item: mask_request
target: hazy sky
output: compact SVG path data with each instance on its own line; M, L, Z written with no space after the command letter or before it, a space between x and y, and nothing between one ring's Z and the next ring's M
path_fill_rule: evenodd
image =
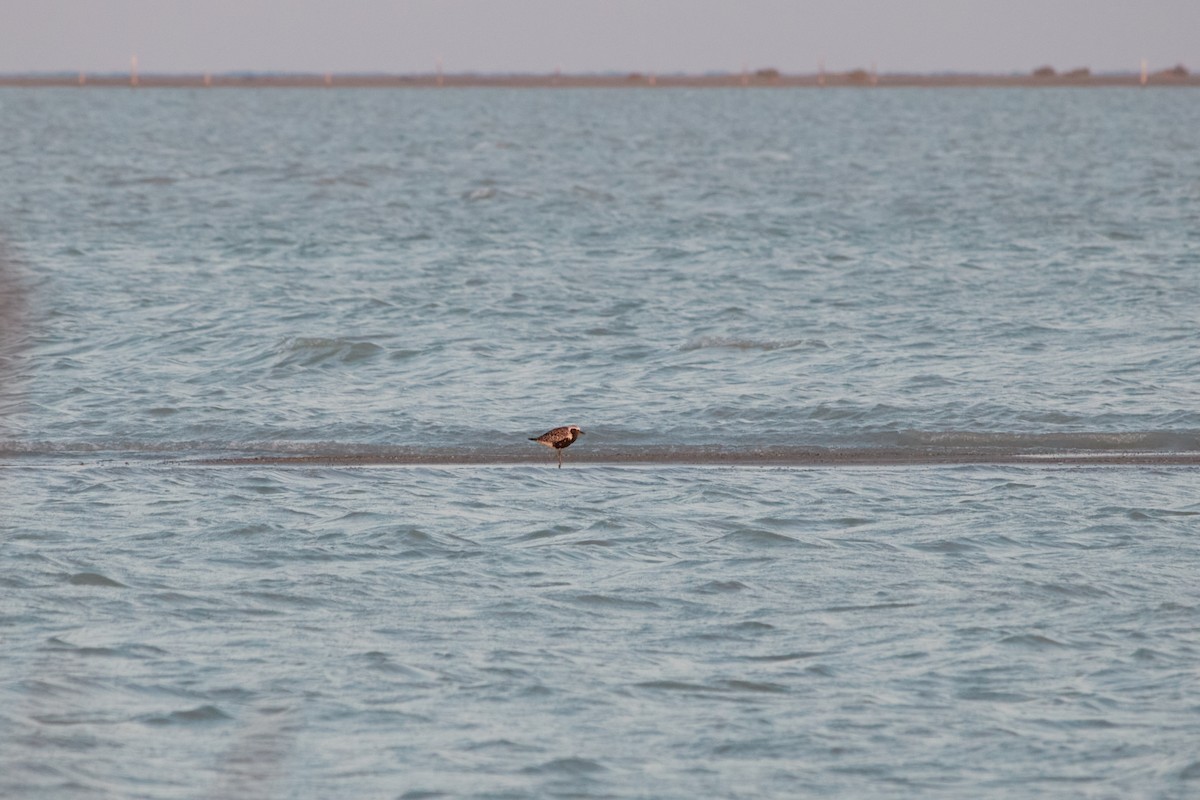
M1134 71L1144 56L1154 70L1182 63L1200 72L1200 0L0 0L0 72L127 70L135 52L143 72L262 71L431 72L440 58L446 71L525 72L674 71L726 71L773 66L787 72L813 72L822 56L830 70L877 66L881 72L1025 72L1044 63L1063 69L1086 66L1095 71Z

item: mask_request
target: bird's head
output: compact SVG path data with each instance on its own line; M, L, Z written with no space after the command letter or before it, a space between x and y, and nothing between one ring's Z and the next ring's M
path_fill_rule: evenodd
M567 430L574 440L574 438L578 438L579 435L583 435L585 432L581 430L578 426L570 425Z

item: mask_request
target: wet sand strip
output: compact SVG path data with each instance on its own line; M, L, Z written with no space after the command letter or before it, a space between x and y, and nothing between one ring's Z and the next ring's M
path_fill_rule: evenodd
M1200 452L1047 451L1043 450L864 448L810 448L726 449L707 447L640 448L587 450L564 453L564 468L581 465L744 466L816 467L978 465L1160 467L1165 466L1200 466ZM389 451L295 454L267 454L203 457L169 462L181 466L367 467L376 466L469 466L536 465L556 467L554 458L541 452L524 453L496 450L398 449Z

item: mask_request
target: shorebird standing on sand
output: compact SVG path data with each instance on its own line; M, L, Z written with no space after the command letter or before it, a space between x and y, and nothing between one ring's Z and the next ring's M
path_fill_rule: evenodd
M580 435L586 433L573 424L554 428L538 437L529 437L531 441L535 441L548 447L555 448L558 459L558 468L562 467L562 450L574 443Z

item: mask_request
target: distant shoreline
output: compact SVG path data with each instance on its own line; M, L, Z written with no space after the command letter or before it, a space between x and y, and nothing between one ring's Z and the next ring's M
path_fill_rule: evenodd
M782 74L773 70L698 75L638 73L620 74L391 74L287 73L145 74L134 77L127 73L49 73L0 75L0 87L145 88L840 88L946 88L1141 87L1200 87L1200 76L1176 69L1148 73L1144 84L1139 73L1093 74L1083 71L1048 74L936 74L872 73L864 70L805 74Z

